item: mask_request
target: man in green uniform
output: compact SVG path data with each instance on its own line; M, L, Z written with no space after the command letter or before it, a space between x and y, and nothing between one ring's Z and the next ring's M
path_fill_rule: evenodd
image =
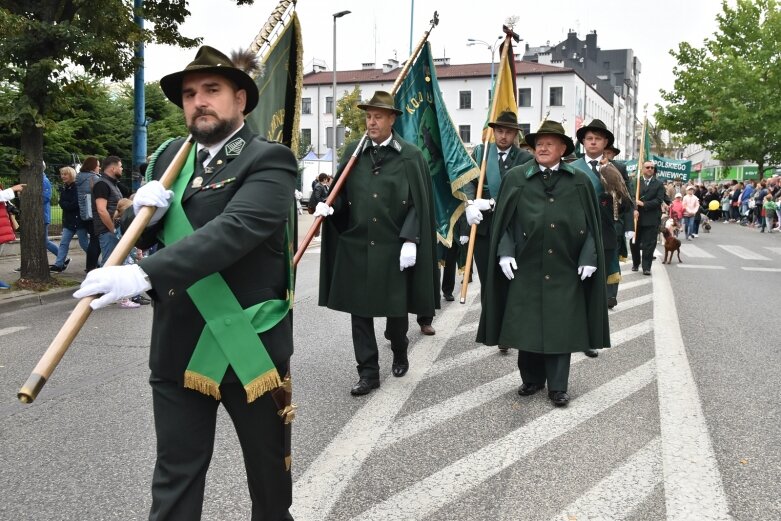
M461 189L469 200L465 213L467 225L478 225L474 249L474 258L481 284L485 282L489 260L488 254L493 218L493 208L503 178L508 170L532 159L532 155L516 144L521 128L513 111L504 111L495 120L488 124L493 130L495 143L489 143L487 149L485 181L482 194L476 194L477 180L468 183ZM478 166L482 165L483 159L486 154L482 144L475 146L473 156Z
M385 337L390 340L393 353L392 375L402 378L408 370L408 313L433 318L435 306L434 256L435 240L431 186L427 164L419 149L392 131L396 116L402 112L394 106L393 97L387 92L377 91L369 102L357 106L365 111L368 140L347 145L336 178L337 183L352 154L357 158L332 207L320 202L313 215L325 217L321 253L319 305L351 314L352 334L359 379L350 392L354 395L366 395L380 385L378 350L373 321L373 317L386 317Z
M252 78L218 50L203 45L187 68L161 78L161 88L168 99L184 109L185 121L196 143L170 192L158 181L185 141L177 139L155 155L148 169L153 178L138 190L133 205L122 218L126 227L143 205L158 207L137 246L145 249L156 243L159 250L136 264L91 270L75 297L104 294L90 304L94 309L147 290L154 301L150 358L152 401L157 439L157 458L153 478L150 520L200 520L207 471L213 451L218 407L222 402L231 417L242 448L254 520L292 520L288 511L292 501L289 447L290 404L286 374L293 349L291 307L292 282L290 240L286 231L292 205L298 164L289 148L254 136L243 119L258 104L259 92Z
M637 237L629 243L632 255L632 271L637 271L641 264L643 275L651 275L651 269L662 212L661 208L665 197L665 190L664 185L656 176L656 164L652 161L645 161L640 169L642 175L636 176L630 191L634 197L637 193L637 180L640 179L639 197L635 200L636 208L634 214L637 221Z
M537 133L526 135L526 141L535 149L534 159L509 171L501 184L488 257L495 261L489 264L477 340L488 345L502 344L519 350L518 365L523 383L518 391L523 397L534 394L548 385L548 396L557 407L569 403L568 382L571 353L610 346L604 278L604 252L601 242L601 226L594 189L586 174L560 160L575 148L560 123L545 120Z
M570 164L587 174L595 189L602 225L602 237L606 261L607 303L609 310L617 305L618 287L621 277L618 255L619 241L625 237L631 240L634 236L633 207L627 191L628 180L625 165L611 162L621 174L623 186L606 188L608 182L602 174L602 162L605 152L614 143L614 136L600 119L595 119L589 124L578 129L576 133L578 141L584 146L586 155ZM597 351L591 349L585 353L593 358L598 355Z

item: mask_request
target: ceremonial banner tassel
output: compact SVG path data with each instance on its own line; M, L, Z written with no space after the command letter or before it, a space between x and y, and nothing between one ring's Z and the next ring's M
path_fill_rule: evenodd
M358 154L362 151L369 134L365 133L361 138L353 153L332 188L330 189L329 194L325 202L328 206L332 206L334 201L338 196L357 159ZM438 25L439 19L436 10L430 24L430 26L414 49L413 54L409 57L394 83L390 94L394 96L402 82L403 82L410 68L426 42L432 30ZM300 244L294 258L294 265L297 265L314 237L322 222L323 216L317 216L314 221L303 240Z
M486 175L486 169L489 158L489 144L495 141L493 130L487 123L496 119L502 111L511 111L517 115L515 59L512 49L512 39L518 40L518 36L511 30L505 26L503 29L506 35L505 40L502 45L498 73L492 97L492 103L483 133L482 156L476 194L477 199L482 196ZM473 261L474 249L477 233L477 224L472 224L470 232L463 280L459 300L461 304L465 304ZM493 161L499 160L494 156Z
M97 297L93 295L81 299L47 349L27 380L17 394L18 399L23 403L32 403L51 375L91 313L90 302ZM120 266L130 253L157 209L151 206L146 206L141 208L109 257L104 266ZM160 180L165 189L170 189L182 168L194 142L191 135L183 144L166 170Z

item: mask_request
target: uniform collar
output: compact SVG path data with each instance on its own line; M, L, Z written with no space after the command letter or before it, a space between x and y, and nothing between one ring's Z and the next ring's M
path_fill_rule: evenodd
M385 146L393 149L397 151L397 152L401 152L402 148L401 144L396 137L395 133L393 133L385 140L378 146ZM363 150L364 151L376 145L371 139L366 139Z
M539 173L541 173L547 168L540 165L535 161L534 165L529 168L525 174L528 179ZM561 160L557 165L555 165L549 169L552 171L559 171L568 173L572 173L565 165Z
M207 160L207 164L218 155L225 145L230 142L233 144L233 139L244 127L243 123L236 131L215 145L207 146L209 147L199 144L198 143L196 152L200 152L203 148L208 149L209 153L209 156ZM236 143L236 145L240 145L238 152L240 152L244 144L243 139L240 143ZM226 154L231 156L231 151L226 149Z

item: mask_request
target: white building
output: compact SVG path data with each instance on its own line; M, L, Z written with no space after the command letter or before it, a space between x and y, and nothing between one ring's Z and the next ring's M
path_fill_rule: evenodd
M577 71L565 67L516 60L516 85L518 89L519 122L526 133L535 131L545 118L562 122L568 134L574 139L576 129L596 118L601 119L616 136L618 143L625 142L626 136L631 136L631 131L616 123L626 121L621 98L606 99L587 83ZM478 143L488 114L492 66L488 63L451 65L448 58L435 59L439 84L449 112L465 144L470 147ZM333 116L332 90L333 72L319 69L305 75L303 80L301 128L302 141L311 143L313 149L319 156L331 149ZM369 99L376 90L390 91L400 70L398 61L390 60L380 70L372 63L364 64L362 70L337 71L337 99L341 98L358 85L363 99ZM343 145L344 129L337 127L337 146ZM330 174L330 164L322 170Z

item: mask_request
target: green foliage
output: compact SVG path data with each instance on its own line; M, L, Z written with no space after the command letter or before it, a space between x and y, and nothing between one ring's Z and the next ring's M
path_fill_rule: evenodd
M657 106L656 119L659 124L679 136L685 144L699 144L715 151L722 160L748 159L758 163L760 177L766 164L781 163L781 106L778 102L778 94L781 90L781 13L777 0L737 0L732 8L726 0L722 4L722 12L717 17L719 28L712 39L706 39L701 49L684 42L680 44L678 50L669 51L678 61L674 71L676 80L672 91L662 91L662 97L669 104L665 107Z
M366 130L366 126L364 112L357 107L361 101L361 92L360 88L357 84L352 91L346 94L337 101L337 118L345 128L345 145L361 137ZM338 156L341 157L345 146L338 148Z

